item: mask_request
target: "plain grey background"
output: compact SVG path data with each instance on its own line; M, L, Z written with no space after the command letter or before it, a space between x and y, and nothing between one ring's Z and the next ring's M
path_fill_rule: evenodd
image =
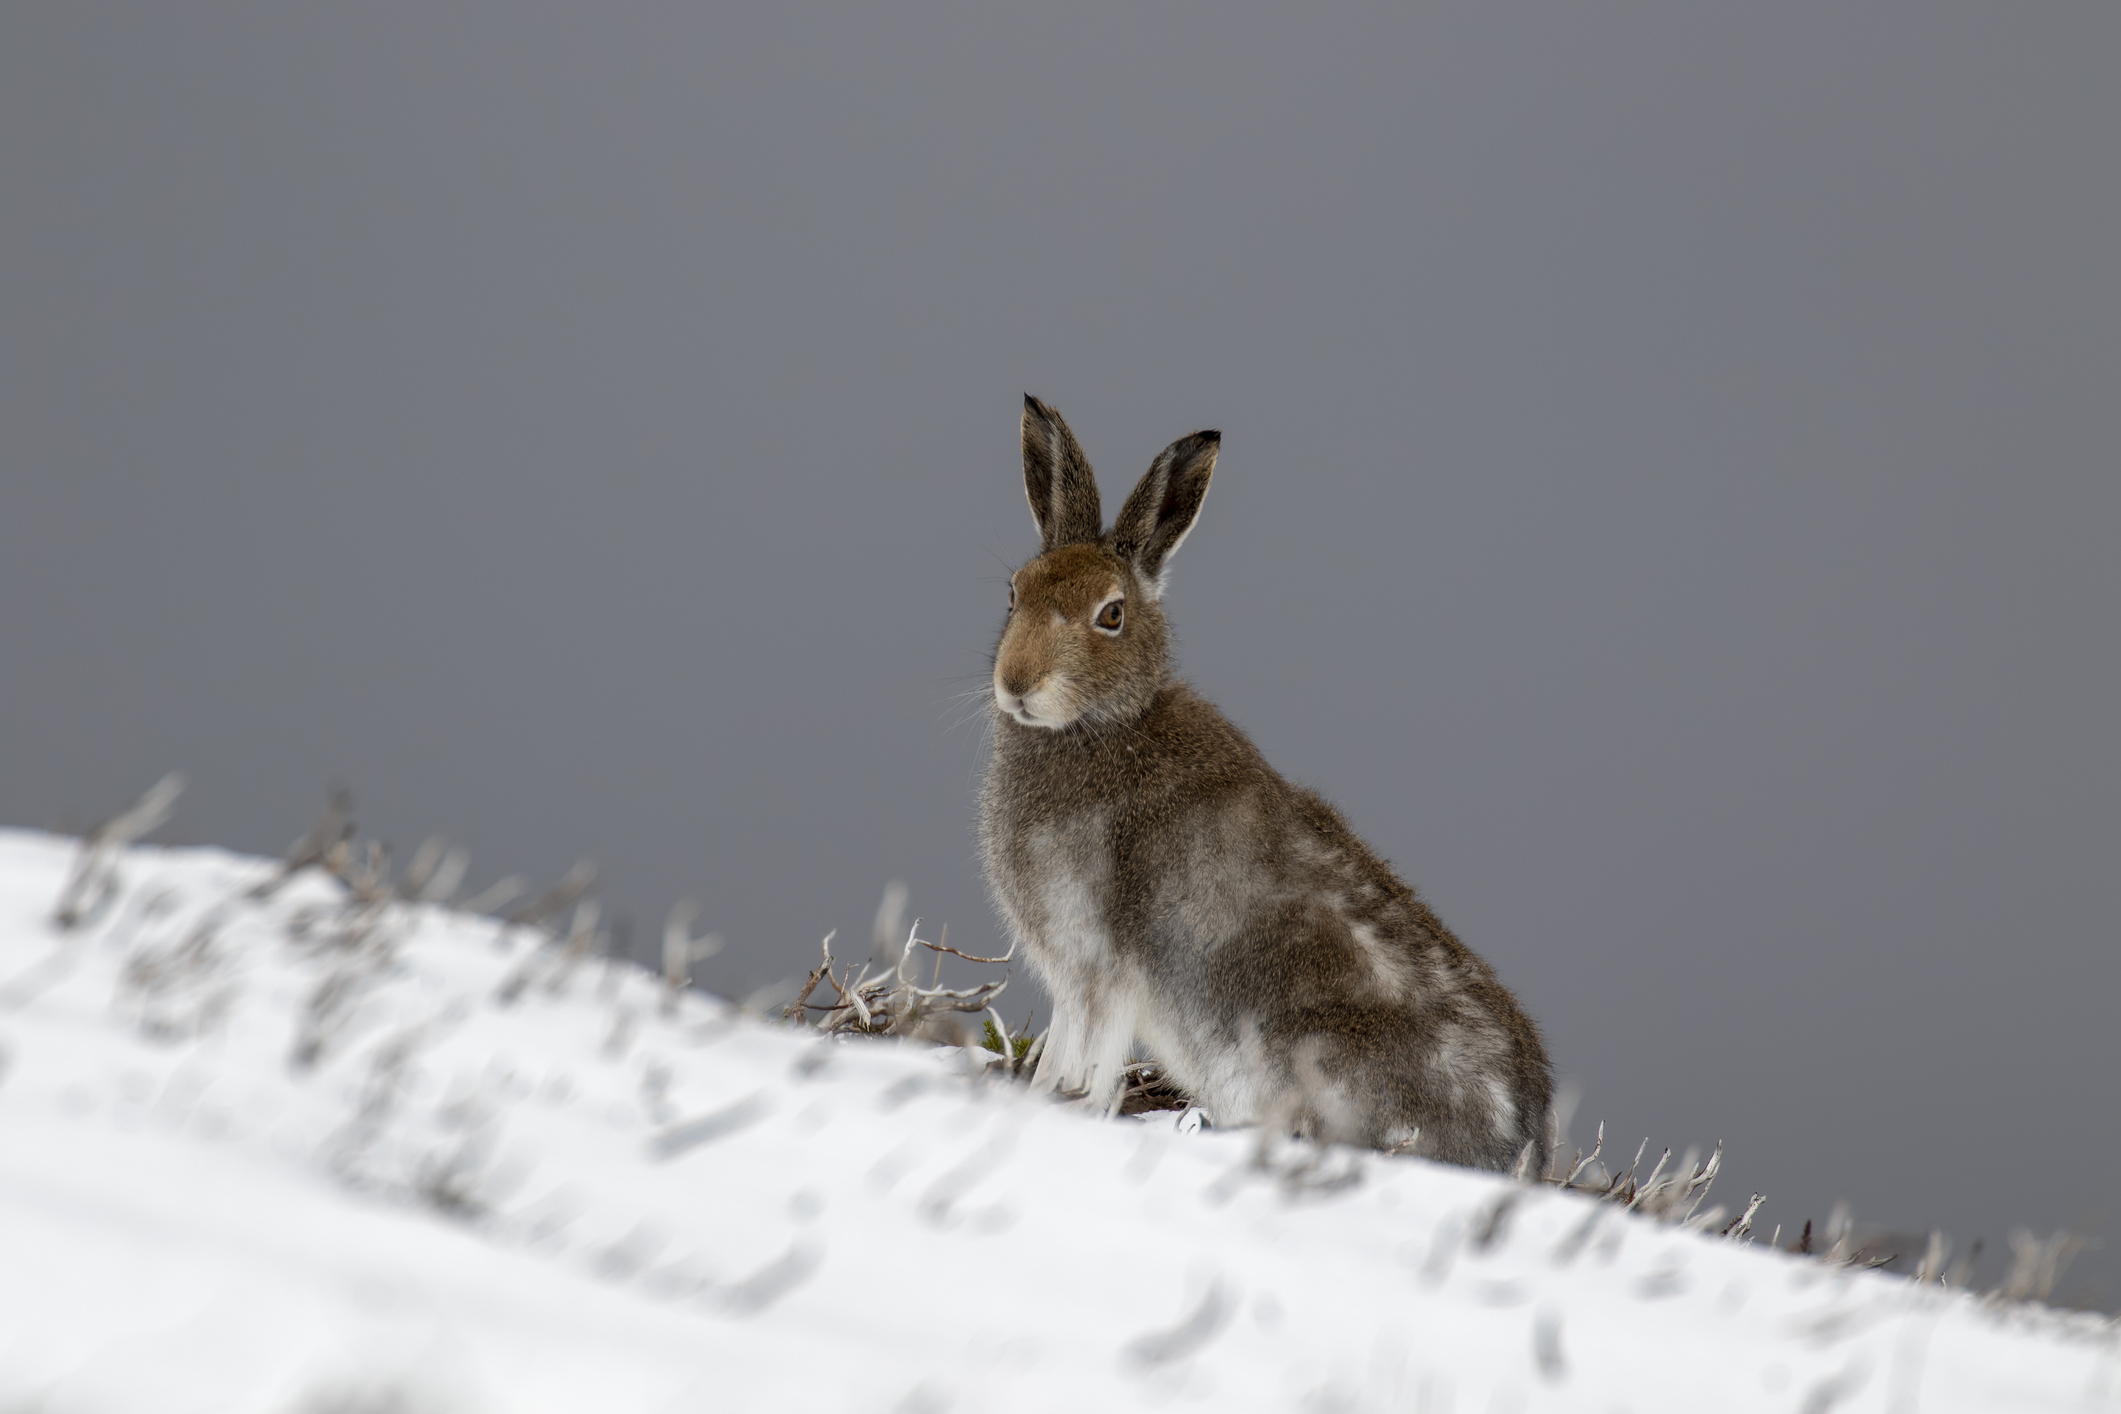
M1009 569L1034 548L1016 458L1022 392L1064 409L1117 502L1162 444L1200 426L1224 429L1224 459L1169 598L1187 671L1291 775L1324 789L1519 992L1615 1140L1728 1144L1725 1189L1791 1227L1846 1198L1864 1221L1971 1236L2121 1219L2116 924L2121 475L2121 8L1836 3L1259 6L8 5L0 15L1 820L80 826L175 767L193 776L176 838L275 852L312 819L331 777L359 790L365 825L405 849L436 828L473 847L475 882L600 858L612 900L653 925L686 892L731 943L704 980L737 995L808 967L827 928L862 938L887 877L963 945L999 946L969 836L984 733L953 695L982 685ZM2111 1250L2079 1267L2116 1294Z

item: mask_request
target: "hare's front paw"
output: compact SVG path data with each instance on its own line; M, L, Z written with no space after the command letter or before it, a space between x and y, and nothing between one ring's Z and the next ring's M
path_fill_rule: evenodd
M1034 1091L1062 1094L1078 1101L1087 1111L1103 1116L1116 1112L1123 1092L1128 1056L1133 1041L1134 1027L1132 1014L1123 1017L1105 1009L1086 1017L1069 1008L1057 1012L1047 1036L1033 1082Z

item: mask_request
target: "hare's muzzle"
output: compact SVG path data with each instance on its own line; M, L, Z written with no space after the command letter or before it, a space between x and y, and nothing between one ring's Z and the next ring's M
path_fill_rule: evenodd
M1027 693L1010 690L997 680L994 690L996 703L1004 714L1025 725L1034 725L1035 721L1032 714L1027 710Z
M1016 674L1006 673L997 667L993 685L995 701L1003 713L1023 726L1052 728L1064 725L1055 709L1059 704L1053 701L1054 693L1044 690L1051 686L1051 674L1040 675L1036 681L1020 680Z

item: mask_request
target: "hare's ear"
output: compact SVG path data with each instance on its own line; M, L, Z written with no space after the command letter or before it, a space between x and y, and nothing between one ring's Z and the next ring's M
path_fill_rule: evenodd
M1131 494L1115 522L1112 549L1131 562L1152 592L1160 597L1168 562L1192 527L1202 507L1219 451L1220 431L1204 430L1172 442L1157 458Z
M1057 411L1027 394L1022 422L1023 459L1027 496L1041 535L1041 553L1066 545L1098 541L1102 527L1101 505L1092 470L1072 432Z

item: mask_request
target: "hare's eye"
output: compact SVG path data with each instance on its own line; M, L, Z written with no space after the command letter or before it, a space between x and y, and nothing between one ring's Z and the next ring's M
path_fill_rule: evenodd
M1109 631L1116 631L1121 628L1123 619L1123 601L1114 600L1103 607L1097 616L1096 623L1099 628Z
M1008 608L1013 611L1016 604L1016 589L1012 582L1008 588Z

